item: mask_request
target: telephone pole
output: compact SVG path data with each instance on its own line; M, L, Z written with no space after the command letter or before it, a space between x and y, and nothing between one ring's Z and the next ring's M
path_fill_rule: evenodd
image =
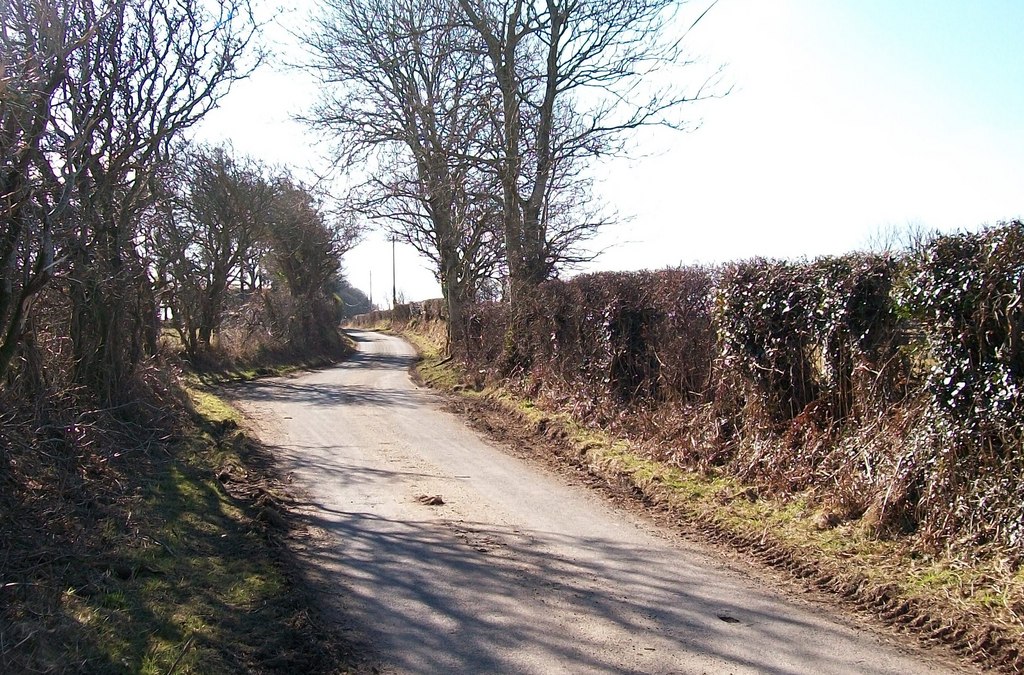
M392 309L394 309L397 305L397 297L396 274L395 251L397 239L397 235L392 235L392 282L393 280Z

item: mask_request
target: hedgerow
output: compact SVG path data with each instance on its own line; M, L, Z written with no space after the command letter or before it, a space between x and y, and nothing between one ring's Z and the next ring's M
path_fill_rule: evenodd
M869 403L854 390L857 367L878 366L892 356L894 315L890 294L893 266L891 260L873 256L850 256L842 258L824 258L808 264L759 260L732 265L727 270L718 289L716 317L725 366L738 369L753 386L769 418L788 421L806 409L812 401L827 396L833 418L842 419L856 412L856 405Z
M749 260L720 268L690 267L653 272L596 274L543 284L515 307L500 303L475 306L468 314L467 340L459 356L477 376L484 375L574 413L582 422L628 432L653 455L690 468L724 470L779 493L802 491L834 514L829 523L859 517L879 533L916 530L937 546L966 541L997 544L1018 557L1024 552L1024 464L1020 416L1024 382L1024 225L1014 222L973 234L939 236L899 256L858 254L805 261Z
M778 490L799 490L828 483L833 493L838 485L849 494L841 506L848 515L860 514L870 505L872 481L878 477L868 447L852 448L858 427L877 423L875 416L906 393L905 366L899 350L901 338L891 292L895 263L889 257L853 255L805 262L755 260L728 266L716 292L716 315L723 379L742 391L724 391L716 406L721 415L739 416L733 425L743 430L729 449L733 470L744 478L761 481ZM742 399L742 410L727 404Z
M554 280L543 284L516 309L502 304L478 305L470 315L470 340L464 357L473 367L492 371L529 393L572 408L576 414L595 423L609 423L666 402L703 400L709 386L715 342L710 313L711 270L691 268L654 273L585 275L568 282Z
M944 541L964 537L976 542L1001 542L1020 552L1024 545L1024 457L1022 451L1024 400L1024 346L1021 341L1024 324L1024 225L1018 221L974 235L962 234L938 238L926 245L919 262L896 293L902 310L916 322L924 337L928 365L923 390L927 402L924 420L913 436L906 463L918 474L914 478L922 487L920 511L931 532Z

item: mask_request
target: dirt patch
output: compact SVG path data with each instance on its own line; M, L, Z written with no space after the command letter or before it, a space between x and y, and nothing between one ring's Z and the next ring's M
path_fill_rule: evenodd
M774 571L770 576L822 602L841 605L869 623L917 639L925 646L951 650L964 666L970 664L1007 673L1024 673L1024 648L1019 631L942 602L902 596L895 586L870 580L866 576L810 550L798 550L779 541L767 529L756 536L730 529L702 514L690 510L668 496L667 489L656 480L638 481L631 472L619 470L611 463L600 461L598 444L580 443L557 417L527 416L508 403L490 396L446 394L447 409L467 419L471 425L502 444L511 455L539 463L575 482L597 489L619 505L651 517L658 525L671 527L681 534ZM757 499L756 493L740 492L734 498Z

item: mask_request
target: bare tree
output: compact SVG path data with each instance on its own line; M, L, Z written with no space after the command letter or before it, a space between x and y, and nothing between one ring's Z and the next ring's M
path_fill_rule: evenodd
M248 275L258 274L258 264L267 232L274 191L265 168L252 159L232 157L230 147L197 147L182 149L175 153L171 178L175 184L157 212L149 235L156 271L168 284L163 300L173 311L172 322L188 354L194 358L199 351L210 349L212 337L221 324L229 289L233 286L240 290Z
M494 91L484 78L480 57L464 48L473 34L464 26L455 0L328 0L315 32L308 40L315 69L326 86L325 95L308 119L315 126L333 131L339 140L338 157L343 162L368 159L373 175L358 191L355 206L372 219L386 223L392 232L432 260L449 307L450 338L459 339L463 309L483 280L493 275L501 257L494 237L497 212L493 188L474 160L493 131L485 102Z
M498 116L500 142L489 157L500 182L505 250L513 296L549 277L562 260L561 253L574 251L574 242L591 234L600 220L553 220L552 200L570 185L564 180L577 172L582 159L620 151L626 132L648 124L684 126L678 115L681 104L708 96L708 77L691 92L648 86L663 68L689 65L682 57L680 40L669 35L677 0L542 0L457 0L476 36L478 48L485 56L502 104Z
M371 220L383 222L392 236L411 245L421 255L432 262L446 300L449 317L456 317L449 324L449 339L458 342L465 338L463 312L467 304L480 298L482 290L493 285L504 271L504 259L500 236L500 207L494 198L495 186L486 173L477 170L473 162L461 157L459 162L453 163L449 175L452 184L450 190L442 192L450 202L444 218L437 218L436 193L433 202L424 189L420 176L414 170L372 178L364 184L351 201L350 206ZM451 227L437 226L447 222Z
M68 60L91 37L88 30L73 25L71 18L76 10L76 3L62 0L6 0L0 7L0 231L0 377L2 381L20 344L30 301L52 279L55 263L55 225L67 205L67 200L58 197L59 184L44 181L39 167L46 163L44 140L52 128L55 94L68 74Z
M292 343L317 348L330 345L338 339L337 324L341 317L343 308L336 305L331 291L341 282L340 258L358 242L359 228L344 217L330 218L311 190L286 174L275 181L267 238L269 245L268 267L277 280L287 287L293 305L286 314L290 323L287 332Z
M69 332L73 346L76 379L94 391L101 400L111 402L124 398L138 362L155 348L155 304L144 261L139 253L138 219L154 201L153 174L167 158L171 143L212 108L234 80L247 75L252 62L245 62L256 28L244 0L175 0L64 0L75 9L66 19L70 31L89 36L85 44L71 54L53 99L51 126L43 153L49 159L38 168L48 182L62 187L73 208L67 219L68 234L64 251L70 259L67 288L72 308Z

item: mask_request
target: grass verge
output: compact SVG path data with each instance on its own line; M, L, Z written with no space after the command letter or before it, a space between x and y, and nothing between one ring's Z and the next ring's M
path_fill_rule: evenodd
M326 351L318 354L298 353L286 350L272 351L263 350L255 359L238 358L227 354L216 354L206 357L199 363L194 364L189 376L193 385L211 386L235 382L247 381L263 377L284 376L298 371L325 367L341 361L356 351L356 344L342 331L340 337L341 342L337 349Z
M174 435L148 434L137 428L104 443L70 443L54 449L32 444L30 437L5 433L5 440L25 440L5 446L0 476L3 480L0 569L0 671L32 673L279 673L344 671L351 656L338 638L321 624L281 541L286 529L264 456L238 429L237 413L210 392L186 386L184 394L193 413L174 425Z

